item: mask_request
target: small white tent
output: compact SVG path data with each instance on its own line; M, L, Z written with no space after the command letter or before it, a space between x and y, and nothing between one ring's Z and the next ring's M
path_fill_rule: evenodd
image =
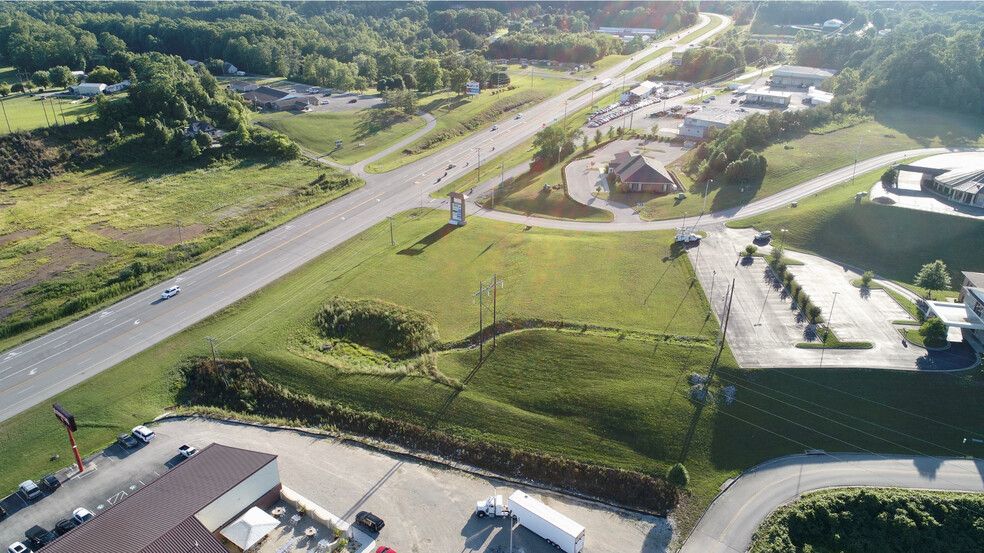
M268 534L279 524L278 520L257 507L252 507L241 517L223 529L219 533L244 550L249 548Z

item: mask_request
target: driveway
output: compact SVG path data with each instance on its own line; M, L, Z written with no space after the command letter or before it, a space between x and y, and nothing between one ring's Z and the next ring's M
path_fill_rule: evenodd
M715 499L681 549L681 553L743 553L750 544L754 532L773 510L807 492L824 488L856 486L889 487L976 492L984 492L984 460L912 456L897 456L870 454L837 453L822 455L796 455L775 459L746 471L725 491Z
M506 553L509 543L508 525L504 519L479 519L474 515L475 503L496 492L507 497L516 489L512 484L346 444L335 439L298 432L197 419L173 419L151 425L159 437L126 458L119 458L118 445L93 460L97 467L84 478L71 479L55 495L13 514L0 525L0 545L23 539L23 531L36 523L50 529L57 520L71 515L71 509L82 505L96 513L148 482L178 461L177 447L183 442L203 447L213 442L276 454L282 483L351 524L359 510L369 510L383 518L387 525L376 542L404 553L475 552ZM667 552L673 529L665 519L625 512L602 505L532 488L521 488L586 527L585 553ZM521 526L513 534L516 550L525 553L551 553L556 550Z
M864 291L853 286L852 281L861 277L856 270L819 257L789 250L787 256L805 264L789 266L798 281L830 322L832 329L842 341L867 341L874 345L869 349L805 349L795 347L797 343L817 341L815 334L796 307L775 282L764 258L738 258L738 252L751 243L755 229L732 229L719 225L703 226L697 222L696 228L707 231L708 235L699 246L687 250L703 287L719 320L723 320L724 300L731 281L735 280L735 292L726 339L741 367L771 368L804 367L874 368L912 370L960 370L973 366L977 359L961 344L954 344L948 352L928 352L920 347L903 345L901 337L891 325L891 321L911 317L883 290ZM772 246L760 244L760 252L769 253Z

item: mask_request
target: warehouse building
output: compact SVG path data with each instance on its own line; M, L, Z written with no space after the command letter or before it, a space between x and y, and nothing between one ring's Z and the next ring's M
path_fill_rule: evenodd
M765 88L747 90L745 103L781 107L789 107L791 99L791 94L786 92L773 91Z
M825 80L835 75L834 70L816 68L800 66L781 66L774 71L771 80L773 86L797 87L804 88L820 86Z
M733 109L712 107L708 107L686 116L683 123L678 126L678 133L679 137L702 139L706 138L709 128L723 129L729 125L748 116L749 112L739 112Z
M238 528L242 519L253 507L268 508L280 499L281 485L276 455L225 446L213 443L120 502L46 546L45 553L230 553L215 536L226 526Z

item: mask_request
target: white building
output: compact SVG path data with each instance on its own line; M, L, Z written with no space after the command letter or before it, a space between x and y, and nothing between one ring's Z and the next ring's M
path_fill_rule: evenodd
M682 137L701 139L706 138L708 130L713 127L719 129L723 129L732 123L742 119L748 116L749 112L739 112L733 109L714 107L707 107L692 114L686 116L683 123L678 126L678 135Z
M104 92L107 87L107 85L103 83L83 83L70 88L69 91L82 96L94 96Z
M786 92L773 91L765 88L747 90L745 103L784 107L789 106L791 99L791 94Z
M931 315L938 317L949 328L960 328L965 339L976 351L984 351L984 306L984 273L963 272L964 280L956 303L945 302L927 301Z
M649 81L644 81L633 88L627 93L622 94L621 100L624 101L636 102L649 97L656 91L658 91L660 84Z
M121 91L129 88L132 83L128 80L121 81L122 82L107 86L104 91L104 92L108 93L112 93Z
M842 20L836 19L831 19L824 22L823 25L823 30L833 30L841 28L844 24Z
M806 96L803 101L804 104L815 105L822 105L829 104L832 100L834 96L833 93L825 92L814 87L810 87Z
M799 66L781 66L773 72L771 80L772 86L782 86L806 88L810 86L818 86L827 79L835 75L836 71L827 69Z

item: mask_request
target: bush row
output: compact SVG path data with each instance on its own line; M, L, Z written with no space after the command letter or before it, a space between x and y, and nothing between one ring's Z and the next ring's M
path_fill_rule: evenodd
M255 372L247 360L221 360L217 365L206 359L195 359L184 365L186 395L195 404L225 408L234 411L297 420L309 425L333 427L345 432L368 436L411 449L436 455L453 462L458 462L512 477L525 479L610 500L627 506L665 515L677 504L679 497L678 489L665 481L642 473L588 464L579 461L514 449L501 445L463 439L407 421L387 418L375 413L359 411L324 400L296 394L266 381Z
M974 494L940 493L892 489L884 490L851 489L826 491L808 495L797 504L778 509L756 531L750 551L754 553L786 553L816 551L885 552L918 551L922 553L968 553L980 551L984 538L984 498Z
M813 304L809 296L803 289L801 285L795 281L794 275L780 258L771 257L769 263L778 278L785 287L792 301L798 305L811 324L818 324L823 322L822 311L820 307Z

